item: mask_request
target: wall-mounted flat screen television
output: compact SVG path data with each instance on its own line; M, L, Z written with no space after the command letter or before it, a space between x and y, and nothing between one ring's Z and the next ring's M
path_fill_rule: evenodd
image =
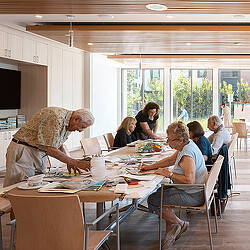
M21 73L20 71L5 69L1 69L0 67L0 110L3 109L20 109L20 102L21 102L20 98L21 92Z

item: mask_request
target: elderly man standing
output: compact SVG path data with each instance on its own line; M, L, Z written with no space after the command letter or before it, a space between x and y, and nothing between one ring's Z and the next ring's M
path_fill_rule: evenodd
M212 149L212 153L213 155L217 155L220 149L223 145L228 143L231 141L231 137L228 131L223 125L221 119L217 116L213 115L215 116L211 116L208 120L207 126L209 130L213 131L214 133L208 137L208 138L211 143Z
M65 142L72 131L78 131L80 132L94 123L94 118L91 112L86 109L80 109L75 111L71 111L57 107L46 107L37 112L30 120L26 122L24 126L20 128L16 134L14 134L12 141L7 149L6 160L6 173L4 182L4 186L8 186L19 182L30 176L46 172L46 156L49 155L67 164L67 168L70 174L72 169L76 174L77 170L80 174L80 169L88 170L90 166L88 161L80 161L67 156L62 144Z

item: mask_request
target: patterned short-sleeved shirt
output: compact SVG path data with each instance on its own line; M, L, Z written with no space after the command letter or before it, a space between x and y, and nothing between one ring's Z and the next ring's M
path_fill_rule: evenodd
M39 112L32 116L30 120L26 122L24 126L19 129L17 133L13 137L18 140L25 142L30 145L34 146L42 150L47 151L46 147L50 146L53 147L58 148L67 140L70 133L67 129L69 124L69 122L73 112L62 108L54 107L48 107L40 110Z

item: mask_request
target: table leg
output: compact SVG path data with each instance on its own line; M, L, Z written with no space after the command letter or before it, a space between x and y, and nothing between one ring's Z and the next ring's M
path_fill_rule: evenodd
M99 202L97 203L96 204L96 218L97 218L103 214L104 212L104 202ZM98 222L97 225L97 230L99 230L103 229L103 224L102 220Z
M3 246L2 237L2 228L1 217L3 214L1 211L0 216L0 249L3 250Z

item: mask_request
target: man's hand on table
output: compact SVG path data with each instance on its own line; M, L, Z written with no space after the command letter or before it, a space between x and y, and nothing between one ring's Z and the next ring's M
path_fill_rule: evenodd
M70 175L71 173L71 169L73 169L75 176L77 173L77 171L80 175L82 172L81 170L89 171L90 169L90 161L77 161L77 162L74 166L72 165L67 165L67 168Z

